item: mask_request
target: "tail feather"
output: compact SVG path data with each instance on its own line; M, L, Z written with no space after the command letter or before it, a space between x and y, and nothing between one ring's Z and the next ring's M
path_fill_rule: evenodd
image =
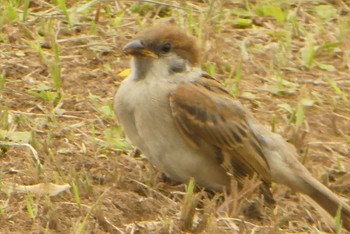
M341 209L341 213L342 224L344 228L350 231L350 206L347 204L339 197L324 185L312 177L306 177L305 179L304 177L305 185L306 183L309 187L308 191L306 194L310 197L315 201L331 215L334 217L336 216L339 209Z

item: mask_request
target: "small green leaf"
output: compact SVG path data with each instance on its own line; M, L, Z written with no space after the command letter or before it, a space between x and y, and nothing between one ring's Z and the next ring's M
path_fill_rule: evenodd
M129 149L131 148L131 144L127 141L126 141L122 135L123 133L122 128L118 126L114 126L105 130L104 134L104 138L105 142L101 142L102 145L105 146L112 146L118 149L122 149L124 150Z
M269 16L273 17L279 22L284 22L286 18L286 15L281 8L282 7L276 6L262 6L258 8L257 9L257 13L262 16Z
M92 8L92 6L93 6L99 3L101 1L99 0L92 0L94 1L89 1L86 3L82 5L77 7L77 10L76 8L77 13L81 13L88 10Z
M125 13L125 11L120 11L122 12L118 13L117 14L114 18L112 22L114 26L118 27L118 26L122 25L122 24L125 19L124 15Z
M308 68L311 68L312 65L314 60L315 54L315 48L313 42L312 43L309 39L308 42L305 47L301 49L302 57L305 64Z
M233 23L234 26L238 28L247 28L252 26L252 21L253 23L252 19L240 18L236 20Z
M334 66L329 64L318 63L315 65L321 69L326 71L333 72L337 70Z
M149 12L154 8L149 4L145 3L141 3L138 2L134 3L131 7L131 11L134 13L136 13L142 16L146 15Z
M335 92L335 93L341 97L341 99L345 101L346 99L347 101L347 94L340 88L336 82L328 78L325 78L326 82L332 87Z
M98 108L100 109L98 109L101 114L105 117L109 119L114 119L114 113L112 104L108 104L110 105L104 105L100 107Z
M336 18L337 14L337 9L331 5L320 5L315 7L315 11L318 17L325 21L330 20L334 18Z
M69 25L71 26L73 25L70 16L71 18L70 12L69 14L68 9L66 4L66 0L57 0L57 3L60 8L63 12L66 17L66 19Z
M276 83L269 89L270 92L276 95L290 94L294 94L298 89L298 84L285 80L280 77L277 77Z
M194 192L195 186L195 178L191 177L188 183L181 212L181 219L183 222L184 229L191 230L193 225L194 217L195 213L195 209L197 205L198 201L197 197L196 197Z
M296 123L295 123L297 128L300 128L304 120L305 115L304 113L304 109L303 105L299 102L297 107L296 114Z
M278 108L279 107L287 111L291 114L293 114L293 112L294 112L292 107L288 104L286 103L282 103L284 104L278 104Z
M253 16L253 14L249 11L246 10L242 8L233 8L232 11L231 10L233 16L237 16L241 18L252 18Z
M342 221L341 217L342 213L341 210L342 212L342 208L340 205L337 210L336 217L335 215L334 219L336 226L336 233L339 234L341 233L342 227Z
M27 193L26 200L26 207L29 215L31 219L35 219L37 212L37 210L34 204L34 202L33 198L30 193Z
M314 100L306 98L305 98L300 101L300 102L302 106L309 107L313 106L315 102Z
M24 5L23 9L22 20L25 21L27 16L28 10L30 3L31 0L24 0Z
M323 50L328 52L332 52L341 45L342 45L342 42L337 41L335 42L327 43L317 48L317 51L319 51Z
M204 69L208 74L213 76L213 74L214 76L216 72L215 65L212 63L204 63L203 66Z
M24 57L27 55L23 52L17 52L14 54L18 57Z
M241 97L243 97L250 100L255 100L256 99L256 95L254 93L248 92L243 92L241 95Z
M5 72L4 70L0 75L0 93L4 90L5 86L6 79Z
M77 185L75 185L77 184L73 182L72 184L72 188L74 196L75 202L78 204L82 203L81 202L81 201L79 193L79 189Z
M5 17L6 15L6 19L9 21L14 21L18 19L19 17L19 16L16 10L13 6L9 5L8 4L4 12L3 13Z
M24 132L16 131L12 131L0 130L0 139L17 143L29 143L33 141L33 136L31 132L22 131Z
M60 98L60 94L59 92L45 91L37 92L33 92L29 91L28 93L36 97L41 99L52 103L56 103L58 98Z

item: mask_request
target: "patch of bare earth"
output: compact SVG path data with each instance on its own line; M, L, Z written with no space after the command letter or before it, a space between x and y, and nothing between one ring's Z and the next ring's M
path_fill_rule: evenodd
M222 81L231 92L249 108L259 120L281 134L300 150L300 158L313 175L341 196L350 198L350 77L349 4L344 1L301 1L295 4L288 1L249 1L167 1L160 3L149 1L67 1L68 19L63 7L50 1L30 1L25 21L21 19L26 6L7 1L0 7L0 85L0 172L0 233L252 233L305 233L332 232L330 219L305 197L294 193L285 187L273 184L272 191L277 205L265 204L257 188L258 180L248 181L243 190L235 190L231 196L200 191L190 198L197 205L194 213L186 216L182 211L186 208L184 187L168 181L141 156L131 156L132 147L126 141L111 111L112 99L123 77L118 74L128 68L129 59L121 54L121 49L139 29L163 17L173 17L179 25L199 37L202 48L204 69ZM69 184L72 188L51 197L42 193L19 193L13 188L17 185L34 185L51 182L58 185ZM53 68L60 72L61 85L55 85ZM28 142L21 138L20 132L30 134ZM39 167L34 157L36 151L43 167ZM326 6L324 15L319 6ZM33 145L33 151L25 143ZM3 133L13 134L10 138Z

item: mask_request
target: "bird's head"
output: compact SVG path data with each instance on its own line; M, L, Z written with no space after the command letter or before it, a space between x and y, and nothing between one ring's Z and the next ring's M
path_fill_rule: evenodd
M133 69L137 70L138 79L145 77L150 70L155 69L170 73L176 73L183 72L198 64L199 56L199 50L194 37L185 33L174 25L169 23L166 24L156 25L139 33L134 40L126 45L123 49L124 54L133 56L134 60Z

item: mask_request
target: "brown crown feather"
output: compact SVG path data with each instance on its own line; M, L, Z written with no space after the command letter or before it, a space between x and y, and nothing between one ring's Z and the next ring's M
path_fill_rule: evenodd
M139 33L135 38L141 40L144 45L149 49L161 44L170 43L174 51L180 56L186 59L193 65L199 64L199 49L197 45L195 37L188 34L173 24L169 23L163 23L144 30Z

